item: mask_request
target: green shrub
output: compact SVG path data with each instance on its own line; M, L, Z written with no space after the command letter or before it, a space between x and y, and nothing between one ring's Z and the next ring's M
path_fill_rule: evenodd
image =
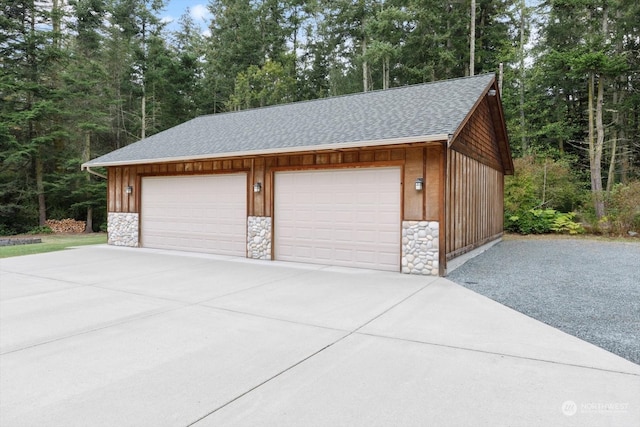
M581 224L573 220L577 214L574 213L556 213L551 230L557 233L563 234L567 233L571 235L581 234L585 232L585 230Z
M603 223L607 225L610 233L619 235L623 235L630 231L640 232L640 181L634 181L627 185L621 184L615 185L611 191L605 198L605 212L606 218L603 218Z
M523 234L542 234L554 232L559 233L578 234L584 232L583 228L580 224L573 221L575 213L562 213L550 208L547 209L530 209L517 215L513 215L506 218L505 225L505 229L512 232Z
M515 215L510 215L507 219L505 228L509 231L524 234L541 234L551 232L551 229L556 211L553 209L530 209Z
M1 224L0 222L0 236L9 236L15 234L16 234L14 229L10 228L4 224Z
M530 155L525 157L514 159L515 174L505 178L505 197L504 202L505 230L523 234L537 234L554 232L575 234L584 231L580 225L574 221L575 215L560 213L573 211L581 204L585 192L571 165L570 159L566 157L556 158L543 155Z
M29 234L51 234L54 232L53 231L50 227L45 225L46 226L38 226L31 229L28 233Z

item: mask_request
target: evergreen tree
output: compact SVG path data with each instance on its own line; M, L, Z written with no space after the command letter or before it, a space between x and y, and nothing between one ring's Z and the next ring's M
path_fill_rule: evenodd
M0 80L0 91L2 98L0 109L1 132L7 137L3 142L3 153L2 180L0 184L3 212L10 216L3 217L1 227L7 230L24 231L25 227L33 226L33 214L37 212L35 224L44 225L47 218L47 200L45 174L55 167L55 158L65 134L62 124L61 96L58 75L64 59L61 25L61 11L56 1L50 8L32 1L1 1L0 6L1 11L0 54L2 61ZM33 211L34 204L38 209Z

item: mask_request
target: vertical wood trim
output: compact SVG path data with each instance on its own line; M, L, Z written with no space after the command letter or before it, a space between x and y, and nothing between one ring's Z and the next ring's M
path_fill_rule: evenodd
M134 199L135 203L134 209L132 212L140 213L141 201L142 191L142 187L141 168L138 167L134 170L136 171L135 178L135 189L134 187L135 195ZM139 219L138 224L141 224ZM139 218L140 219L140 214Z
M115 193L114 195L115 186L114 167L108 167L107 170L107 213L115 211L114 203Z
M448 173L449 162L447 160L449 149L444 149L446 142L445 142L439 151L440 151L439 160L439 180L438 209L439 231L439 237L438 241L439 245L439 275L442 276L446 275L447 265L446 255L447 253L448 226L449 222L447 218L448 189L449 185L447 177Z
M122 167L123 171L122 181L123 191L122 212L130 212L130 202L134 195L132 194L127 194L123 189L132 184L129 181L130 176L130 172L131 166Z
M441 147L427 147L426 149L424 174L426 183L424 203L425 220L439 220L441 198L442 180L443 173L441 169L443 163L441 157L445 154Z
M115 170L115 201L114 212L122 212L122 168L118 166Z
M273 167L277 165L277 159L272 157L265 160L265 164L264 185L265 189L264 200L264 207L265 209L264 216L271 217L273 212L273 204L274 182ZM274 246L272 243L272 253ZM272 231L272 237L274 234Z
M254 192L254 216L265 216L265 194L267 191L267 185L265 181L265 158L258 158L255 160L254 171L254 178L255 182L259 182L262 184L263 188L261 192L256 194Z
M400 204L400 220L398 225L399 229L400 240L398 243L400 246L398 265L399 265L399 272L403 271L402 270L403 244L402 239L403 227L403 223L405 216L404 190L405 188L405 165L400 166L400 200L398 201Z
M412 185L417 178L424 178L424 161L423 156L424 152L423 148L411 148L407 150L407 156L405 162L403 181L408 184L404 186L403 192L404 204L404 220L412 220L421 221L424 217L423 213L424 199L424 194L426 190L419 191L415 190L415 185Z
M253 186L255 182L255 159L251 159L250 171L247 175L246 191L247 203L247 216L255 216L255 207L254 209L255 203L256 195L253 191ZM248 257L248 251L246 255Z

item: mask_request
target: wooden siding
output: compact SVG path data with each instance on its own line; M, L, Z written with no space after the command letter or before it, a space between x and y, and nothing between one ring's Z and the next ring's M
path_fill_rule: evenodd
M403 171L403 220L438 220L443 202L441 187L444 141L437 143L412 144L405 147L384 147L373 149L361 149L288 154L241 158L200 160L196 161L109 167L108 196L107 200L109 212L140 212L140 197L141 177L146 176L179 175L247 172L248 216L271 216L273 209L273 176L275 171L351 167L401 166ZM425 191L415 191L415 180L421 177L425 179ZM253 193L253 184L260 182L263 190L258 193ZM129 195L124 190L129 185L133 187L133 193Z
M406 184L404 186L404 214L403 216L405 220L415 220L419 221L423 219L424 207L424 189L421 193L415 189L415 181L419 178L424 178L424 148L411 148L406 150L406 156L404 168L404 180Z
M504 184L503 173L456 151L448 150L447 162L446 205L445 243L447 260L474 249L500 236L503 231L503 196Z
M500 148L497 141L495 126L490 109L488 99L486 96L478 106L473 116L468 120L451 145L451 148L464 154L469 157L474 159L501 172L504 172L503 159Z
M423 174L425 181L425 187L423 199L424 207L424 220L433 221L439 221L443 204L443 198L444 194L442 186L443 186L444 154L444 145L430 146L425 148L425 157Z

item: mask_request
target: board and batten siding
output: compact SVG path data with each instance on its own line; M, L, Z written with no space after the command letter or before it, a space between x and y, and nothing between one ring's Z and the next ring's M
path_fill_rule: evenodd
M141 178L147 176L172 176L246 172L248 176L247 183L247 216L270 217L273 211L273 179L275 172L280 171L347 168L400 166L402 170L403 202L402 220L417 220L438 221L443 203L442 193L443 181L442 166L444 162L444 141L439 143L415 144L405 147L383 147L375 149L361 149L288 154L239 158L219 159L109 167L107 203L109 212L140 213ZM426 188L422 191L416 191L414 185L416 178L424 178ZM258 182L262 184L262 192L253 193L253 185ZM128 195L125 190L127 186L132 186L134 191Z
M478 106L475 113L467 122L452 143L447 155L445 241L447 261L502 236L504 221L503 207L504 203L504 173L502 156L496 140L495 126L491 119L490 106L486 97Z

